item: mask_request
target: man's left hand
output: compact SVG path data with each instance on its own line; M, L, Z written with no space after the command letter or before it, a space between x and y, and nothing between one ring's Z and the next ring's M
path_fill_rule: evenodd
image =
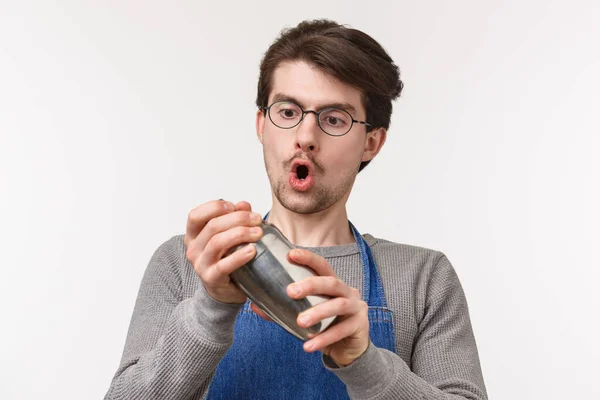
M312 308L300 314L297 320L299 326L307 328L329 317L338 316L338 321L323 332L312 336L310 340L304 343L304 350L308 352L320 351L331 358L340 367L347 366L362 355L367 349L370 342L369 333L368 306L366 302L362 301L360 293L357 289L350 287L337 277L329 264L324 258L304 249L294 249L288 253L289 260L297 264L306 266L314 270L318 276L310 277L288 286L287 292L291 298L300 299L310 295L322 295L332 297L331 299Z

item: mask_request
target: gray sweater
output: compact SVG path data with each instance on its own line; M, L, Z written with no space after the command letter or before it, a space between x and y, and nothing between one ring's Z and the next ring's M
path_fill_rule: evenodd
M454 269L444 254L428 249L389 242L367 234L363 236L371 248L382 279L388 304L394 315L397 354L376 347L372 344L362 356L347 367L338 368L324 357L324 365L345 383L351 399L487 399L486 392L464 293ZM151 258L141 284L131 321L120 365L113 379L105 399L205 399L207 389L219 363L233 342L233 326L241 306L217 302L208 295L185 255L183 236L175 236L160 246ZM350 286L362 289L362 269L358 246L354 244L308 249L326 258L337 275Z

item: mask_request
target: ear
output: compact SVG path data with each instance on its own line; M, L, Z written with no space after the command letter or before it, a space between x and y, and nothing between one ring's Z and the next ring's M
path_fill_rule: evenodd
M384 144L387 136L387 132L385 128L377 128L368 133L365 142L364 149L364 153L361 161L369 161L373 159L379 152Z
M263 111L259 109L257 110L256 119L256 133L258 138L261 143L262 145L263 143L263 138L265 119L265 115Z

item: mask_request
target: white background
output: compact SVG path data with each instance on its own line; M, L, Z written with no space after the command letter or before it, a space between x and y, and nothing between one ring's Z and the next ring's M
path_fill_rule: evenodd
M163 241L183 231L189 209L211 199L247 200L261 213L270 207L270 191L254 126L256 85L260 58L280 30L307 18L328 17L362 30L381 42L401 68L406 90L396 104L388 141L380 155L359 177L348 206L350 217L360 230L395 241L444 250L454 265L466 291L488 391L492 399L598 399L599 332L597 282L600 277L598 248L600 161L600 3L593 1L471 1L266 2L116 2L0 2L0 239L1 259L0 399L102 399L117 368L140 280L151 254Z

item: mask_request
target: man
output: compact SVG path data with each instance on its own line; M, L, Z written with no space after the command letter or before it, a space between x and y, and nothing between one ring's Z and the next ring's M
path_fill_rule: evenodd
M268 218L297 248L288 253L291 261L312 268L319 275L287 287L289 297L300 299L309 295L328 295L332 299L299 315L298 324L305 328L331 316L339 316L339 322L303 343L268 320L231 281L228 274L255 257L254 243L261 237L261 214L253 213L248 202L210 201L190 211L185 235L175 237L163 244L152 257L140 288L120 366L107 393L107 399L173 399L177 398L242 399L374 399L487 399L464 294L450 261L441 252L389 242L369 235L361 236L348 219L345 207L358 172L374 158L384 145L394 100L403 90L397 67L379 44L362 32L325 20L303 22L282 34L268 50L261 63L257 100L256 133L263 146L264 160L272 191L272 205ZM229 255L226 251L241 243L251 243Z

